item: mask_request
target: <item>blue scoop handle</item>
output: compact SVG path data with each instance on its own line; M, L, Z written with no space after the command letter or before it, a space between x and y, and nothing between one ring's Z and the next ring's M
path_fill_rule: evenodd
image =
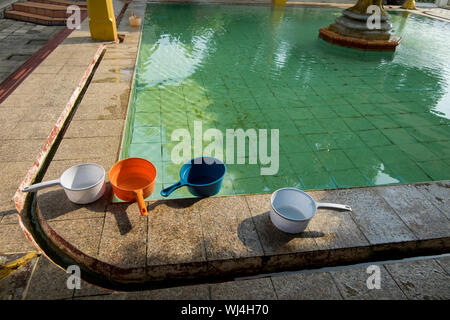
M179 188L184 186L188 184L180 180L175 184L164 189L160 191L161 196L165 197L169 196L172 192Z

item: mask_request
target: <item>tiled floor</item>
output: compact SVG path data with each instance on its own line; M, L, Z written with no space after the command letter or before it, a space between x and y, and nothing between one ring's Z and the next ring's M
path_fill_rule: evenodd
M433 259L391 262L377 265L380 276L380 288L368 288L368 277L374 274L374 269L368 269L369 265L355 265L329 271L316 270L301 273L279 274L257 279L244 280L143 291L129 292L111 292L91 285L83 281L78 289L69 289L67 286L69 274L55 266L44 257L40 256L29 262L0 283L0 299L21 300L77 299L88 300L213 300L306 300L310 299L341 300L437 300L449 298L449 284L450 276L448 272L450 258L444 256ZM11 261L20 257L25 254L0 255L0 261Z
M450 66L447 54L450 44L434 35L449 35L449 24L416 15L403 16L397 12L391 14L395 33L403 37L403 42L394 56L335 48L317 39L317 29L330 24L339 13L339 9L292 8L274 9L267 7L240 7L178 6L148 4L135 83L122 157L140 156L154 162L158 170L157 190L150 198L160 198L158 190L178 181L180 164L173 163L170 157L172 149L178 142L170 140L174 129L186 128L194 138L194 120L202 120L203 133L209 128L219 128L225 137L225 129L279 129L280 169L274 177L260 175L261 163L241 165L232 164L226 159L228 172L222 194L239 194L269 192L283 186L294 186L306 189L337 188L450 179L450 127L449 92ZM170 197L187 197L189 193L180 189Z
M25 22L8 19L0 19L0 41L2 45L0 49L0 83L5 79L36 52L40 48L58 32L63 27L36 25L32 23Z

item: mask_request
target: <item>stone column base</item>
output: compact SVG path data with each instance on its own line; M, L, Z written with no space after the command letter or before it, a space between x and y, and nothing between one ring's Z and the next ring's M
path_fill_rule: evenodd
M390 39L384 40L369 40L341 35L330 29L330 26L319 29L319 38L320 38L330 43L341 46L351 48L370 51L395 51L397 45L401 42L401 38L396 36L391 36Z

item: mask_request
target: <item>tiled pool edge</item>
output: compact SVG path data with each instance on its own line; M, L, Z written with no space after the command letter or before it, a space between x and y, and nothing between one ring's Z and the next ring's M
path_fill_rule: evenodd
M38 207L32 208L37 204L36 199L27 202L24 210L36 210L39 222L42 226L47 245L53 247L50 259L64 269L71 264L76 264L81 267L83 280L106 289L121 291L129 291L159 288L231 280L237 277L252 276L260 274L352 264L381 260L401 259L410 257L448 253L450 249L450 234L444 237L415 239L413 240L361 245L352 247L299 251L287 253L256 255L226 259L222 258L210 259L203 261L182 262L173 264L165 264L126 268L119 267L114 264L107 263L87 255L68 242L51 228L40 212ZM210 202L215 202L214 198Z

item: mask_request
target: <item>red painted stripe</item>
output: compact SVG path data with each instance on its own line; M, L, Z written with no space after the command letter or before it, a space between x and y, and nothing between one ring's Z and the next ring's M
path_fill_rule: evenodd
M14 196L14 200L16 208L19 213L23 208L24 202L26 194L21 191L24 187L29 186L39 171L43 163L70 113L78 97L92 72L94 67L105 48L105 44L101 44L98 49L91 62L73 93L59 117L52 129L38 155L34 161L33 165L27 173L25 178L20 185Z

